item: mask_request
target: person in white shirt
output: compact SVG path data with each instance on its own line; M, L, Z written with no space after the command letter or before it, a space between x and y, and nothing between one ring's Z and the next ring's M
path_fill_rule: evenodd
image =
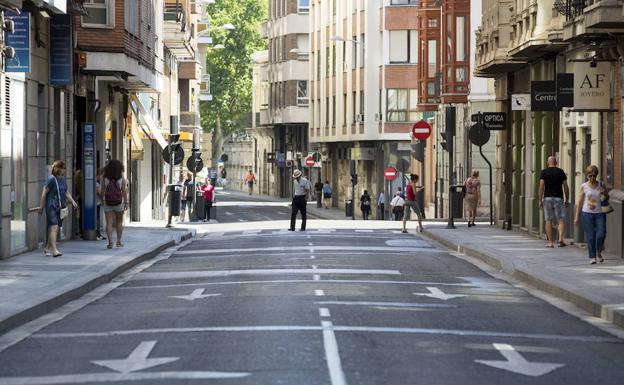
M403 213L405 201L401 196L401 194L398 190L395 195L395 196L390 203L392 213L394 214L394 221L398 221L402 220Z
M311 184L306 178L302 177L302 172L299 170L294 170L293 177L295 180L295 185L294 194L292 202L292 206L291 221L289 231L295 231L295 226L297 213L301 211L302 220L301 231L305 231L306 223L307 197L311 189Z
M378 199L377 204L380 210L380 218L381 220L385 220L385 196L383 191L380 191Z

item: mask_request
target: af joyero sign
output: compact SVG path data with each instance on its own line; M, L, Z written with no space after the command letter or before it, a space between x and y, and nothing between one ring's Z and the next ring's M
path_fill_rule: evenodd
M610 108L610 62L576 62L574 65L574 109L577 110L595 111L600 110L606 110Z

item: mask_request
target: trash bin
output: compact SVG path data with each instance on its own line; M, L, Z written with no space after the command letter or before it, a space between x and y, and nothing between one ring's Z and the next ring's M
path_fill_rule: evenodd
M454 185L450 187L452 187L451 194L452 204L453 218L463 218L463 196L462 189L463 185Z
M345 200L345 216L348 217L352 217L353 215L353 205L352 200Z
M169 188L170 210L170 216L179 216L181 209L181 194L182 186L178 185L169 185L168 188Z
M197 190L196 194L195 211L197 220L202 220L205 218L205 214L204 210L205 204L203 196L201 192Z

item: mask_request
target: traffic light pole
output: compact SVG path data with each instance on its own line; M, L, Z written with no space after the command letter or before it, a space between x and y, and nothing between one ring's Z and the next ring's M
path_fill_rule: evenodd
M174 178L174 168L175 152L173 147L173 143L178 140L175 140L174 135L178 134L178 116L170 116L170 124L169 147L170 156L169 167L169 175L168 198L169 207L168 212L168 219L167 223L166 228L172 227L172 211L174 192L174 188L173 184Z
M454 157L454 148L453 144L454 140L455 122L455 107L447 107L446 110L446 122L445 120L447 137L447 143L449 155L448 162L449 171L448 175L449 191L449 216L446 228L449 229L455 229L453 214L453 195L454 189L453 185Z

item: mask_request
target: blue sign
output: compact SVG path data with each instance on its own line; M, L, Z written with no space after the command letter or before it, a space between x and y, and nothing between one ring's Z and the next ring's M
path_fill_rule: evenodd
M24 11L19 14L13 11L5 11L5 18L13 19L15 27L13 33L9 33L5 32L5 44L15 49L15 57L11 59L7 59L5 63L5 72L30 72L30 12Z
M280 152L276 153L276 157L275 160L278 167L282 168L286 166L286 154L284 153L278 153Z
M94 123L82 123L83 136L82 172L83 180L83 190L82 195L83 199L82 210L82 218L83 234L85 239L91 240L95 239L95 233L97 220L96 213L97 204L96 189L96 148L95 144L96 132L96 127Z
M71 27L71 19L70 15L56 15L51 18L50 29L50 47L49 51L50 57L50 85L63 86L72 84L72 50Z

